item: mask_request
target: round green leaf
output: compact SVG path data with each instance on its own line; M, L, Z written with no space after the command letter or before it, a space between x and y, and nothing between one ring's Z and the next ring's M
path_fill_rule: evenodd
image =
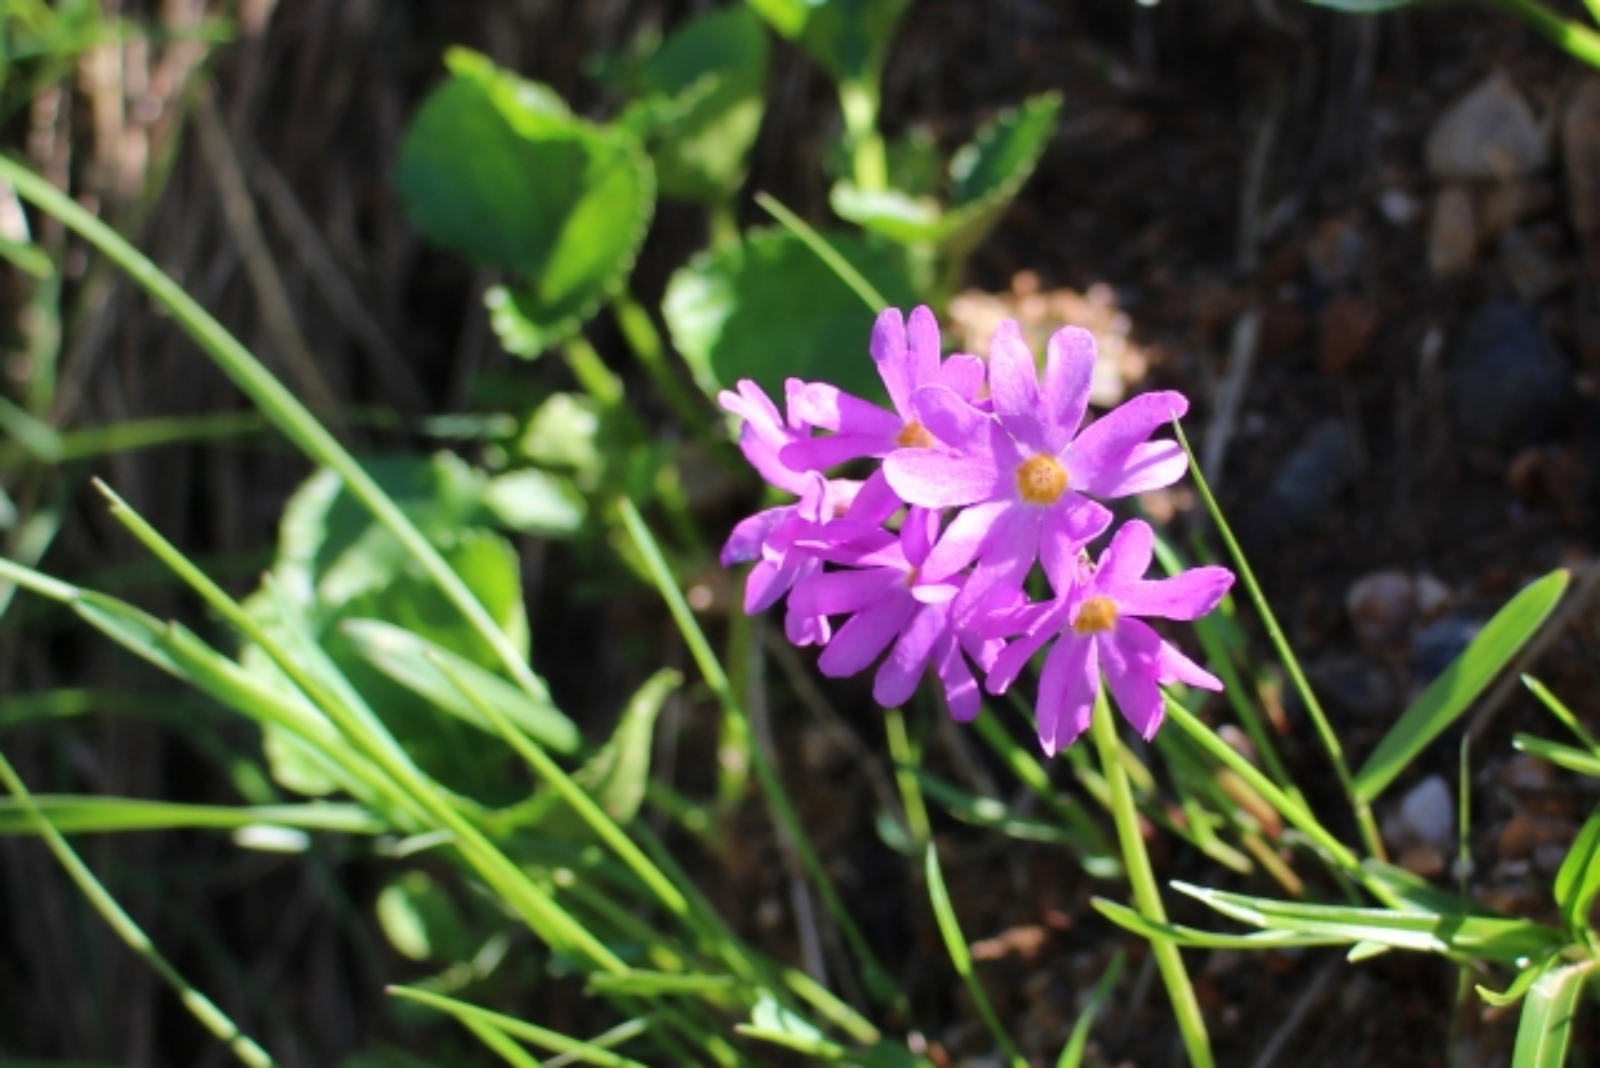
M569 115L551 90L497 69L483 57L457 49L448 59L455 75L426 99L406 134L395 178L408 217L427 237L480 263L509 268L517 279L491 296L491 312L507 349L530 357L569 336L627 278L653 212L654 182L652 167L636 138L625 130L600 127Z
M778 395L787 377L826 380L857 394L875 396L882 392L867 348L876 311L868 306L799 239L785 230L754 231L743 245L701 255L672 276L662 307L673 341L709 393L747 377ZM915 292L896 253L847 235L827 234L823 237L895 306L908 306L915 301Z

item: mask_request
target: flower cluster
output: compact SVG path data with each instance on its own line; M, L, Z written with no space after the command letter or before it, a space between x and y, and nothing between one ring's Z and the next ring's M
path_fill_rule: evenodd
M1113 515L1101 502L1171 485L1186 472L1186 455L1173 440L1151 440L1153 432L1187 411L1187 401L1175 391L1142 394L1085 426L1095 353L1092 335L1072 326L1057 331L1048 342L1043 378L1014 321L996 330L987 363L969 354L942 355L937 321L920 306L907 319L893 308L878 316L870 350L892 405L892 412L821 382L787 381L784 412L752 381L719 396L723 408L742 419L740 449L768 482L798 499L740 522L722 550L724 565L750 561L744 608L757 614L787 596L785 631L795 644L822 646L820 670L835 678L859 673L881 658L872 693L885 708L905 703L931 666L957 719L972 719L981 707L975 664L991 693L1003 693L1035 654L1053 642L1043 666L1037 710L1041 744L1052 755L1087 729L1102 674L1123 714L1148 740L1164 715L1159 684L1177 681L1218 691L1220 682L1160 637L1139 616L1191 621L1214 608L1234 579L1224 567L1200 567L1166 579L1147 579L1154 534L1137 519L1120 526L1096 562L1086 548L1110 528ZM1053 599L1031 602L1024 587L1036 564L1041 566ZM824 475L841 464L880 461L865 481Z

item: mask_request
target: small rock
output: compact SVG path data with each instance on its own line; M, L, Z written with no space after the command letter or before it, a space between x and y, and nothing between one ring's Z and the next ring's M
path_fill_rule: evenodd
M1462 325L1447 357L1447 395L1456 424L1467 440L1493 446L1518 446L1548 435L1570 392L1569 374L1565 359L1524 308L1509 302L1493 302L1482 307Z
M1537 793L1551 789L1557 782L1554 766L1547 760L1524 753L1516 753L1506 760L1496 769L1496 781L1509 788L1521 792Z
M1334 217L1322 220L1307 243L1305 251L1306 264L1312 278L1327 289L1353 278L1367 258L1367 241L1359 228L1347 219Z
M1399 851L1416 848L1430 848L1444 853L1455 844L1456 824L1454 800L1449 786L1442 777L1433 774L1411 788L1403 797L1397 809L1383 824L1383 833L1386 840Z
M1520 228L1512 227L1503 234L1499 248L1501 265L1518 296L1530 303L1535 302L1559 288L1566 280L1566 272Z
M1416 590L1412 579L1405 573L1387 569L1364 576L1351 585L1346 594L1345 604L1354 632L1362 644L1375 651L1388 651L1405 641L1416 610Z
M1453 597L1449 587L1431 573L1421 571L1414 580L1416 608L1418 617L1422 619L1431 619L1439 614L1448 604Z
M1498 854L1501 860L1516 860L1530 857L1542 846L1552 844L1569 845L1576 832L1576 827L1571 821L1538 816L1519 811L1508 820L1498 836L1497 844Z
M1411 667L1414 679L1420 685L1426 685L1439 676L1461 653L1481 628L1481 623L1458 616L1446 616L1417 632L1412 639Z
M1434 879L1443 874L1448 866L1448 856L1444 850L1434 846L1414 846L1400 851L1396 859L1399 866L1423 878Z
M1418 201L1408 193L1396 188L1382 190L1378 198L1379 211L1388 222L1396 226L1407 226L1420 215L1422 208Z
M1570 843L1558 842L1547 842L1535 847L1532 858L1534 869L1548 876L1553 876L1560 868L1570 850Z
M1366 354L1379 324L1379 314L1374 304L1368 300L1354 295L1335 298L1325 305L1320 316L1317 344L1317 360L1322 372L1329 374L1339 374L1359 362Z
M1600 271L1600 78L1587 77L1569 98L1561 118L1561 132L1567 189L1567 199L1572 223L1591 273Z
M1475 261L1478 242L1476 221L1471 197L1463 188L1449 185L1437 195L1430 221L1427 249L1428 268L1434 277L1443 279L1460 275L1470 269Z
M1329 705L1348 716L1364 719L1379 719L1389 716L1399 708L1398 693L1391 673L1384 665L1362 654L1349 654L1326 658L1310 666L1311 681L1316 694Z
M1477 216L1482 237L1491 240L1515 224L1550 211L1557 204L1558 192L1552 183L1544 181L1501 183L1488 191L1479 202Z
M1355 474L1355 456L1343 421L1329 417L1318 423L1293 451L1282 460L1265 491L1255 496L1245 513L1243 531L1250 548L1269 549L1295 533L1310 528L1327 515L1337 496Z
M1538 171L1546 162L1548 154L1545 138L1529 105L1504 74L1495 74L1449 107L1431 129L1425 146L1428 172L1437 179L1469 181L1520 178Z

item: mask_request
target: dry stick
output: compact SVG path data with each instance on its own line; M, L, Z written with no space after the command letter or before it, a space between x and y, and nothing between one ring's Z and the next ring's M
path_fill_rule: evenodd
M1282 1021L1252 1064L1252 1068L1270 1068L1288 1041L1299 1028L1314 1005L1319 1001L1326 986L1343 964L1341 959L1335 958L1323 966L1299 996L1290 1012Z
M1205 433L1202 468L1213 488L1220 486L1224 472L1223 463L1255 361L1261 316L1259 310L1251 308L1236 321L1231 337L1228 365L1214 392L1212 420Z
M280 171L252 146L246 144L241 152L248 164L248 177L288 239L296 258L316 282L317 290L343 328L358 342L372 362L372 368L404 409L424 412L432 407L427 392L360 296L358 290Z
M345 437L345 430L337 416L339 400L321 372L316 356L299 328L291 302L276 263L264 237L242 169L229 136L208 95L197 102L194 115L200 145L213 175L232 237L241 256L265 326L303 398L337 436Z
M1569 595L1565 597L1559 609L1522 648L1505 671L1502 679L1479 705L1466 732L1468 741L1479 741L1500 708L1512 692L1522 688L1521 677L1530 665L1587 609L1600 586L1600 565L1592 562L1573 568L1578 577Z

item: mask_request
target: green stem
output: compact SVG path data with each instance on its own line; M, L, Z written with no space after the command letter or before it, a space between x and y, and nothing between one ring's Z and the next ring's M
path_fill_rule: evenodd
M918 846L924 846L932 840L931 825L916 770L920 763L920 754L910 741L901 708L886 709L885 723L891 757L894 762L896 779L901 796L907 823L912 839Z
M853 174L856 186L864 192L876 192L888 188L888 171L885 145L876 127L879 107L879 95L875 84L866 80L848 80L840 83L839 97L852 158Z
M1174 417L1173 424L1178 439L1188 456L1194 481L1262 621L1271 642L1304 704L1356 817L1365 847L1375 859L1386 860L1386 851L1370 804L1360 797L1342 750L1342 746L1308 681L1246 558L1223 515L1197 462L1179 421Z
M185 1006L207 1030L227 1045L239 1060L252 1068L271 1068L276 1063L269 1054L239 1029L227 1015L202 993L194 988L163 956L145 933L98 880L59 832L39 811L30 792L5 757L0 754L0 779L33 821L41 838L93 906L127 945L144 960L178 995Z
M1600 68L1600 34L1574 21L1564 18L1536 0L1488 0L1491 4L1517 16L1573 56L1596 68ZM1600 20L1599 4L1585 0L1592 16Z
M1135 902L1140 915L1158 924L1168 922L1143 838L1140 833L1140 820L1122 761L1113 712L1102 690L1097 696L1091 723L1091 732L1111 794L1111 808ZM1199 1003L1177 946L1166 939L1152 939L1151 947L1174 1008L1182 1038L1193 1068L1215 1068Z
M149 259L108 226L17 161L0 157L0 178L11 182L20 195L76 232L118 265L173 317L218 366L296 446L310 458L338 473L348 491L399 541L496 654L511 677L532 696L541 696L543 687L508 636L432 544L351 455L265 366L218 322Z
M647 310L637 303L624 289L613 298L612 307L623 336L652 383L683 426L701 440L710 442L714 437L714 427L704 397L690 392L672 364L661 336Z

